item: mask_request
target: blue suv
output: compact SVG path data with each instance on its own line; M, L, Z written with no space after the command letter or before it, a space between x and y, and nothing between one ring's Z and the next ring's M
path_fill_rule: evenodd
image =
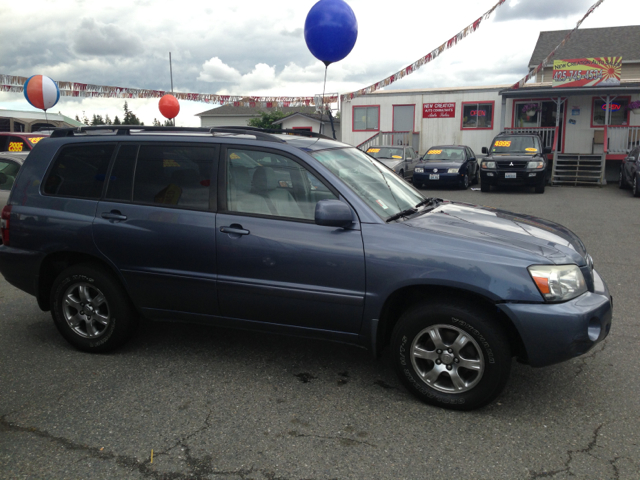
M76 348L90 352L107 352L123 344L137 329L139 318L195 322L338 341L369 348L376 356L387 346L399 378L412 393L429 404L460 410L475 409L493 400L506 385L513 357L538 368L584 354L609 334L612 315L611 296L580 239L568 229L548 221L485 207L425 197L383 164L358 149L317 135L298 131L275 133L249 128L85 127L78 129L59 129L36 145L18 174L7 206L2 211L0 271L9 283L35 296L42 311L50 311L58 331Z

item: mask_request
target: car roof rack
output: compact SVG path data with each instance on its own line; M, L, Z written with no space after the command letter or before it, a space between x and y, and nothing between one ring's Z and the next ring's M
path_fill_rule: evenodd
M190 133L234 135L246 135L253 136L258 140L282 143L286 142L274 135L282 134L334 140L331 137L311 131L303 130L281 129L269 129L247 126L196 127L176 127L133 125L100 125L98 126L86 126L71 128L66 127L54 128L50 130L52 138L67 137L71 137L81 135L112 135L120 136L127 135L135 135L149 133Z
M273 142L284 143L284 141L268 133L262 129L249 127L171 127L155 126L133 125L102 125L98 126L87 126L72 128L56 128L52 129L51 138L70 137L82 135L114 135L118 136L141 135L148 133L190 133L240 135L247 135L254 136L257 140L261 140Z

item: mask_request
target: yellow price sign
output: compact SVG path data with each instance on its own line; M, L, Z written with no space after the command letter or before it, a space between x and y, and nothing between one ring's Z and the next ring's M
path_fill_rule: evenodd
M392 158L397 159L402 159L402 156L396 155L392 155Z
M36 144L44 138L46 137L28 137L27 139L30 143L35 145Z
M536 152L538 151L537 148L526 148L525 150L528 152Z
M8 152L22 152L23 150L24 144L21 142L9 142Z
M511 145L511 141L496 141L494 144L495 147L508 147Z
M441 154L442 152L442 150L440 149L432 149L434 150L430 150L426 153L429 155L434 154Z
M378 148L369 148L367 151L367 153L376 153L380 152L380 149Z
M235 160L240 159L240 156L235 153L231 153L229 157L230 159L234 159Z
M164 159L163 162L163 166L164 168L175 167L180 167L180 164L175 161L176 160L170 159Z

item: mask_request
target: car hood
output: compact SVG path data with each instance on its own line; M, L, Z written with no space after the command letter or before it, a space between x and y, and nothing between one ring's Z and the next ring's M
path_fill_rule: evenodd
M425 169L425 172L429 171L433 171L433 169L437 169L440 172L448 170L450 168L460 168L462 165L462 163L447 161L437 162L439 161L431 161L427 162L420 162L417 166Z
M553 222L527 215L519 214L493 208L462 203L443 201L435 209L404 222L407 226L426 229L471 238L475 241L499 243L514 248L522 249L534 254L543 256L555 263L561 264L570 261L580 266L586 265L586 250L581 240L567 228Z
M527 154L494 154L484 158L483 160L488 161L496 161L500 162L513 161L531 161L535 159L537 160L541 159L539 155Z

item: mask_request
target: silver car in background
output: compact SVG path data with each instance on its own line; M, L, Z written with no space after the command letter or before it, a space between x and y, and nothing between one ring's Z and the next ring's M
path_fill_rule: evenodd
M411 181L414 169L419 160L419 157L412 147L400 145L380 145L368 147L366 153L375 158L393 170L397 174L407 180Z
M21 153L9 152L0 152L0 209L7 203L11 189L19 170L28 154L28 152Z

